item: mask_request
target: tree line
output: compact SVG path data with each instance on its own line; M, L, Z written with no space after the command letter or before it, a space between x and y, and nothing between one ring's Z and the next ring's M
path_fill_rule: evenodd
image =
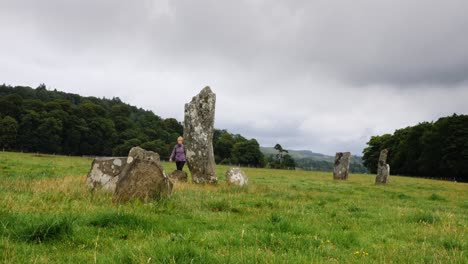
M397 130L392 134L387 134L371 137L363 153L364 164L372 173L376 173L379 155L381 150L388 148L389 152L387 163L389 163L391 170L391 174L452 180L468 182L468 115L459 115L455 114L451 116L441 118L434 122L424 122L417 125Z
M160 153L162 159L167 159L175 143L177 137L183 134L183 125L174 118L164 119L152 112L124 103L117 96L111 99L91 97L87 97L55 90L49 90L43 84L35 89L29 87L0 85L0 148L6 150L71 155L110 156L126 156L132 146L137 146ZM258 143L255 139L247 139L240 135L231 134L225 130L215 130L214 137L214 149L217 162L259 167L265 166L265 160Z
M329 161L325 160L316 160L309 158L302 158L296 160L297 167L299 167L305 170L322 171L333 171L334 167L334 162ZM368 169L362 164L353 161L353 160L350 162L349 171L352 173L368 173Z

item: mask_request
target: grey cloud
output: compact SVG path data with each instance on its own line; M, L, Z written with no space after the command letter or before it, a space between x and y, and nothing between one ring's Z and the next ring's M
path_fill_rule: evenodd
M369 0L351 1L216 1L212 0L194 1L183 0L175 1L131 1L127 0L77 1L30 1L21 0L3 2L2 13L15 14L19 21L27 20L55 45L70 52L77 52L98 48L110 50L110 54L133 53L144 48L160 62L184 65L188 59L192 63L203 63L208 58L216 58L240 67L266 67L287 75L293 72L310 73L318 66L325 72L345 81L360 85L368 85L381 83L408 86L414 84L455 84L466 80L468 69L468 39L467 35L468 19L465 12L468 8L468 2L462 0L432 1L415 0L377 1Z
M183 118L183 104L206 85L211 85L218 96L216 126L259 139L262 146L281 142L286 148L308 149L329 154L347 149L359 154L371 135L391 132L395 129L454 113L468 113L466 101L468 97L468 15L468 2L460 0L329 1L284 1L248 0L230 1L204 0L143 0L139 1L123 0L42 0L0 0L0 33L5 41L0 42L0 82L35 86L43 82L54 88L87 95L112 97L117 96L133 104L152 110L165 117Z

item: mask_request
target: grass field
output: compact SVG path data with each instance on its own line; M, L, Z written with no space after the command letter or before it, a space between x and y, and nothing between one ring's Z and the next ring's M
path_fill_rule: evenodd
M224 181L224 173L229 167L217 166L220 182L216 187L190 184L176 184L171 198L146 204L138 202L126 204L113 204L109 194L89 192L84 183L92 160L83 158L0 152L0 261L6 263L265 263L468 263L468 227L468 184L399 177L392 177L388 186L375 186L373 175L351 175L347 182L333 182L331 173L258 169L244 169L250 178L250 186L244 189L226 185ZM165 163L166 171L172 171L174 164Z

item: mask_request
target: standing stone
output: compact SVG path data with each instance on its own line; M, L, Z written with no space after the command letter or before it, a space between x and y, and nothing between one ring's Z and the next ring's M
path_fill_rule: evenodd
M113 200L116 202L124 202L136 199L140 199L142 201L147 201L153 199L157 199L164 196L168 196L172 190L173 184L165 174L161 165L159 156L156 152L148 151L138 147L135 147L130 150L127 160L127 164L123 170L117 182Z
M95 158L91 166L91 169L87 176L86 184L88 185L90 189L95 190L100 189L104 191L113 193L116 188L116 184L118 180L119 176L126 164L127 158L125 157L111 157L109 158Z
M388 178L390 173L390 167L386 162L388 154L388 149L385 149L380 152L376 180L376 184L385 184L388 182Z
M199 94L194 97L191 102L185 105L184 134L184 139L186 150L186 155L187 163L191 173L193 182L198 183L208 183L213 184L217 182L217 176L215 170L215 162L212 143L214 128L215 108L216 96L209 87L205 87Z
M239 168L230 168L226 173L225 178L226 176L226 181L230 184L232 184L240 186L244 186L248 184L248 178L244 171L243 171Z
M347 180L348 178L349 168L350 164L351 154L350 152L337 152L335 157L334 170L333 175L335 180Z
M188 180L188 176L186 172L184 171L176 170L172 172L169 177L172 181L187 182Z

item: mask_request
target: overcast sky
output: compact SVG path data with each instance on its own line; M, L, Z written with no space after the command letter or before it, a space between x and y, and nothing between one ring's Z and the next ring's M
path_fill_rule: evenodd
M262 146L271 146L278 142L288 149L306 149L331 155L338 151L350 151L359 155L372 134L392 133L396 129L456 113L468 114L468 1L462 0L296 0L239 0L233 1L203 0L0 0L0 83L37 87L42 82L50 88L90 96L120 97L123 101L153 111L164 118L173 117L183 121L184 104L208 84L217 95L216 127L258 139Z

